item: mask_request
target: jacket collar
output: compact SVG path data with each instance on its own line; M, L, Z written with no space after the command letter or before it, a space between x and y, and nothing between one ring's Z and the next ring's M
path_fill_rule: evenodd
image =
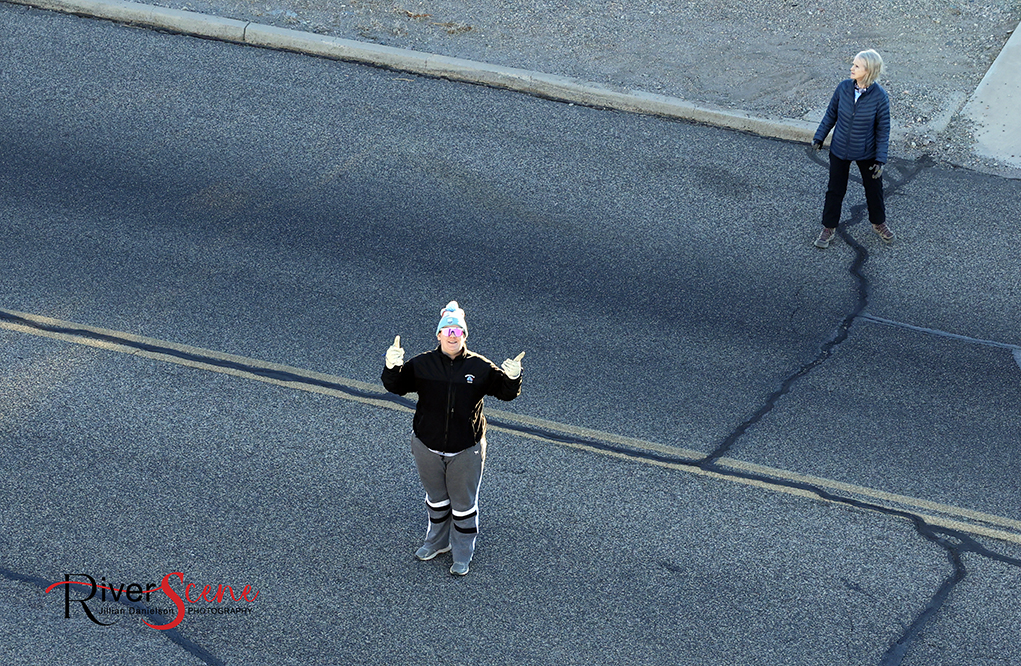
M846 79L849 83L850 92L854 93L856 90L860 90L860 96L863 96L869 93L878 86L876 82L874 82L867 87L863 89L859 89L856 82L852 79Z
M438 344L436 348L435 347L435 352L444 358L449 360L454 361L460 360L466 357L468 351L466 345L462 347L458 355L453 358L450 357L445 354L442 349L442 346Z

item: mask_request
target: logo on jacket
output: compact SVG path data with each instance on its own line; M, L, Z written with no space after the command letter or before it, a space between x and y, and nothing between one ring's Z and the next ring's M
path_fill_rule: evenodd
M466 381L470 384L473 383L475 377L471 374L466 374L465 377Z

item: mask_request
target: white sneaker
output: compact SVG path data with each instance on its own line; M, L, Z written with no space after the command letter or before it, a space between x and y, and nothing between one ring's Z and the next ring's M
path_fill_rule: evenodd
M435 549L426 545L424 545L415 552L415 557L422 561L428 561L436 557L437 555L448 552L452 549L450 545L437 549Z

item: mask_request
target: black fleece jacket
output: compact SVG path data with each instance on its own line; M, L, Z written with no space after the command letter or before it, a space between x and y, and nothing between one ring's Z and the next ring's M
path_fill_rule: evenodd
M453 360L437 348L414 357L401 366L384 369L381 377L384 388L398 395L417 392L418 400L413 425L415 435L431 450L448 453L456 453L472 447L485 435L486 421L483 411L484 396L492 396L508 402L520 394L522 378L511 379L497 366L485 357L465 349Z

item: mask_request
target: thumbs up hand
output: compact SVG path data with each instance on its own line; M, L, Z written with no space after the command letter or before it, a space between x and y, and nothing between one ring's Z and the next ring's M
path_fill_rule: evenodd
M506 375L511 379L517 379L521 374L521 360L526 352L522 352L513 359L507 359L502 363L501 368Z
M391 369L398 366L402 366L404 362L404 350L400 345L400 335L395 336L393 345L387 349L385 363L387 368Z

